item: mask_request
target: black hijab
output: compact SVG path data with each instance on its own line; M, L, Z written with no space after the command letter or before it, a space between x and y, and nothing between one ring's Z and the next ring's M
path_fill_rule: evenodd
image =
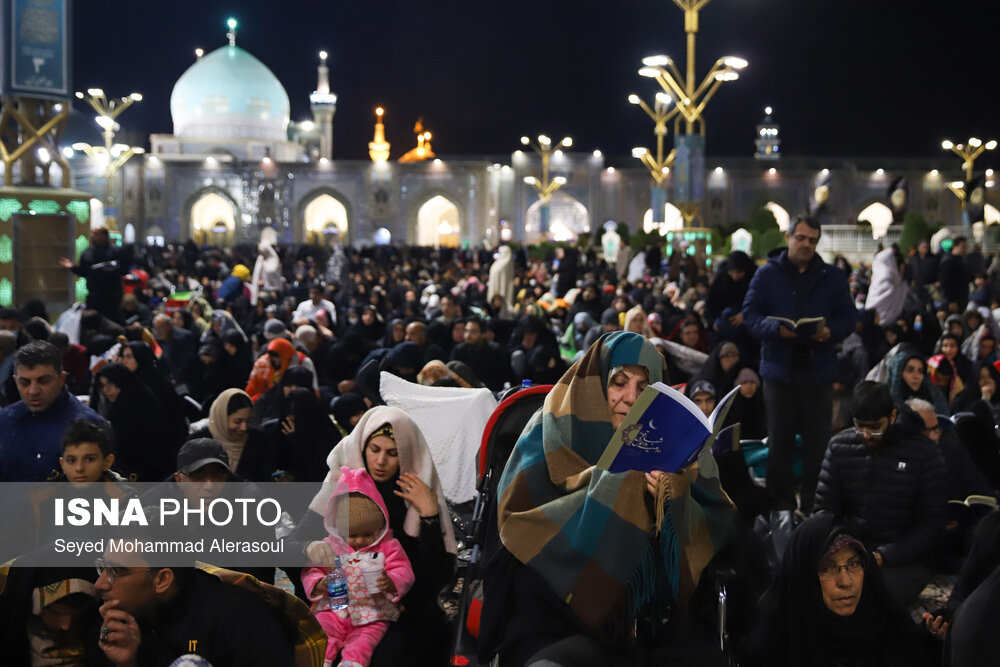
M865 572L860 602L852 616L839 616L828 609L823 601L817 570L818 564L838 536L849 536L846 530L830 513L821 513L804 522L793 534L785 552L778 575L761 600L762 622L753 638L748 664L772 667L876 667L926 665L917 629L906 612L889 594L879 568L868 553L861 554Z

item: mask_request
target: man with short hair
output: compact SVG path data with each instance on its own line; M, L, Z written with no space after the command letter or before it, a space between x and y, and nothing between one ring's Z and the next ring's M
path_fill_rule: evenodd
M480 319L473 317L466 320L463 338L464 342L456 346L452 353L451 360L463 362L470 367L477 378L493 391L499 391L502 387L507 378L508 372L505 356L499 345L486 339L483 333L484 324Z
M0 481L32 482L45 480L59 468L59 458L62 452L61 443L64 431L74 419L84 419L106 426L105 422L96 412L84 405L65 389L65 374L62 369L62 355L56 347L46 341L35 341L19 349L15 358L15 379L20 401L0 411Z
M172 318L164 313L158 313L153 320L155 337L162 350L161 360L175 384L184 383L197 355L198 347L196 338L191 332L179 327L174 326Z
M843 518L851 533L860 539L873 554L875 563L881 567L888 589L903 606L913 603L931 576L931 560L943 530L946 515L945 462L937 445L925 435L925 421L906 405L895 405L887 385L864 380L855 388L850 401L855 426L833 437L825 456L816 493L816 510L830 512Z
M123 291L122 279L127 272L129 267L124 262L119 249L111 242L108 229L101 227L91 230L91 245L81 254L79 264L74 264L72 260L65 257L60 258L59 262L61 266L86 279L87 292L86 307L96 310L109 319L117 323L123 322L120 307Z
M430 341L427 334L427 324L422 321L415 321L408 324L405 329L404 340L409 342L413 342L420 346L424 356L424 363L434 360L448 361L448 354L440 346Z
M317 313L322 311L327 313L328 323L331 329L336 329L337 322L336 309L332 302L324 298L324 290L322 285L315 283L310 286L308 291L309 295L308 299L298 304L293 315L293 319L303 318L308 320L315 321Z
M151 542L155 536L148 535L133 540L135 552L108 554L97 560L99 577L95 585L103 601L100 610L102 624L97 636L98 644L110 664L116 667L134 667L171 664L179 657L191 654L200 656L214 667L291 667L295 664L293 630L268 603L255 594L236 585L223 582L216 576L192 567L155 567L142 552L142 544Z
M943 297L950 313L963 313L969 301L969 283L971 278L965 262L968 242L965 236L955 237L950 253L944 254L939 264L938 273L938 279Z
M761 341L761 361L760 374L764 381L764 400L768 415L769 452L766 483L775 511L795 510L798 505L792 459L796 434L802 435L804 456L800 495L802 512L811 513L816 482L831 429L832 411L832 384L836 367L835 344L853 333L857 316L844 272L826 264L816 252L821 232L819 224L814 218L800 217L790 223L786 236L788 248L771 256L766 264L757 270L749 285L743 305L743 321L752 335ZM823 326L797 332L774 317L796 321L804 317L823 317Z

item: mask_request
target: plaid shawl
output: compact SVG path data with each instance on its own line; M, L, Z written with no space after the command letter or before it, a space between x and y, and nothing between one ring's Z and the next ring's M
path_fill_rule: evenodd
M588 627L597 630L612 628L644 605L670 596L685 606L706 564L730 537L734 507L719 484L717 467L710 451L702 451L689 492L667 501L661 530L656 537L654 501L647 492L644 474L638 470L614 474L594 468L614 432L605 391L610 370L618 365L637 364L647 368L650 382L662 381L664 361L653 345L636 333L616 332L604 335L566 373L547 396L542 409L533 416L516 445L500 481L498 519L501 542L518 560L537 571Z

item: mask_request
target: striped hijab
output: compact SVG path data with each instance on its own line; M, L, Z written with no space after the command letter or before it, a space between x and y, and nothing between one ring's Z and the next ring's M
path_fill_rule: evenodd
M696 478L687 494L667 500L661 530L656 534L656 515L642 472L611 473L594 468L614 432L606 396L608 374L619 365L642 365L648 370L650 383L663 380L664 361L653 345L636 333L616 332L604 335L560 379L520 436L500 481L498 515L500 538L507 549L521 562L537 571L585 624L597 631L617 626L644 605L672 598L685 606L707 562L730 538L734 508L719 483L717 466L709 450L699 456Z

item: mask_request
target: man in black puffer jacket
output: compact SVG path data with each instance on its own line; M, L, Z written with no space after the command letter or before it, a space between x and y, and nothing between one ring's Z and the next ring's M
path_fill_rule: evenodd
M816 508L842 517L855 535L873 552L874 562L882 568L886 583L893 596L905 606L914 602L931 576L930 561L943 529L946 516L946 466L938 446L924 434L925 425L920 416L904 405L895 406L887 385L865 381L856 386L850 402L855 428L845 430L833 437L826 452L816 492Z

